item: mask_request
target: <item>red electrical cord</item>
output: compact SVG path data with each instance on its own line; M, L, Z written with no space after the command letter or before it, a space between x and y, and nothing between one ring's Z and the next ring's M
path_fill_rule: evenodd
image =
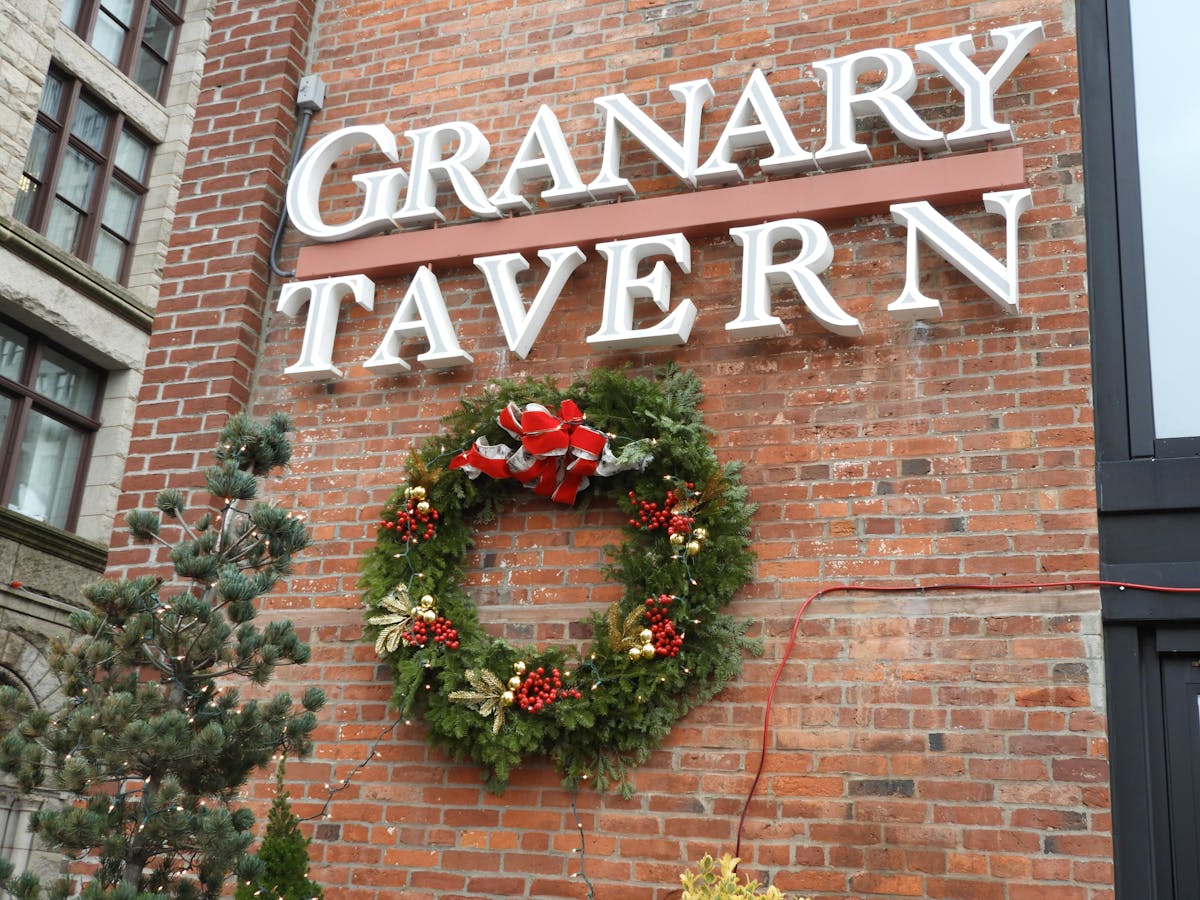
M1037 590L1058 588L1103 587L1144 590L1165 593L1200 593L1200 587L1171 587L1102 580L1070 580L1054 582L1026 583L941 583L926 585L885 586L856 584L836 585L821 588L809 596L798 608L784 653L769 690L765 707L760 759L739 820L734 856L739 857L745 823L749 807L764 770L768 751L769 724L776 688L794 647L800 622L809 606L821 596L841 592L901 593L956 590L987 591Z

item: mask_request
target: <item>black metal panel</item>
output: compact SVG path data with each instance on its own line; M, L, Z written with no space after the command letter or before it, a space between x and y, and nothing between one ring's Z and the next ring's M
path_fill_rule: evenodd
M1200 622L1200 594L1182 593L1168 593L1131 589L1103 588L1101 595L1102 601L1101 610L1106 632L1111 625L1146 623L1185 623ZM1149 579L1123 578L1111 579L1139 583L1149 583ZM1102 573L1109 577L1133 573ZM1118 677L1133 677L1129 672L1123 676L1118 673ZM1110 732L1114 729L1110 720ZM1110 709L1110 716L1115 712Z
M1159 653L1195 653L1200 646L1200 628L1174 628L1157 630L1155 634L1155 650Z
M1144 884L1152 887L1156 898L1179 900L1189 900L1174 893L1171 860L1170 810L1172 798L1167 780L1166 767L1162 764L1166 757L1164 712L1159 665L1161 657L1152 650L1155 642L1154 632L1144 628L1139 633L1139 669L1143 700L1142 710L1145 717L1141 730L1145 741L1145 753L1139 761L1147 782L1141 802L1149 807L1147 817L1152 846L1150 857L1154 870ZM1145 895L1145 885L1137 890L1127 890L1121 900L1134 900Z
M1200 459L1192 457L1130 459L1101 462L1097 465L1098 484L1098 505L1101 513L1151 510L1174 510L1200 508ZM1106 418L1098 407L1096 419Z
M1135 116L1134 73L1128 0L1109 0L1106 4L1112 128L1111 138L1116 190L1115 207L1112 212L1117 222L1119 244L1113 249L1119 257L1124 357L1130 457L1148 457L1154 454L1154 427L1141 214L1140 179Z
M1146 801L1152 795L1151 771L1146 764L1149 749L1147 735L1148 709L1142 678L1137 675L1142 669L1143 650L1136 624L1105 628L1105 645L1107 704L1109 711L1109 747L1111 800L1114 825L1115 888L1117 897L1141 900L1168 900L1170 893L1162 893L1156 886L1155 838L1166 822L1155 825L1152 804Z
M1200 689L1200 645L1192 644L1191 652L1160 655L1162 700L1164 709L1164 727L1166 768L1171 797L1169 812L1172 856L1171 868L1175 897L1200 897L1200 855L1196 852L1200 844L1200 781L1195 763L1200 756Z
M1125 565L1142 563L1167 565L1194 562L1199 560L1200 510L1194 509L1160 510L1104 516L1100 544L1102 566Z
M1113 145L1113 121L1107 13L1103 3L1077 4L1083 149L1088 257L1088 279L1093 367L1093 391L1096 414L1097 457L1101 460L1130 458L1123 327L1112 327L1122 320L1121 270L1119 259L1119 219L1117 213L1117 178Z
M1200 439L1155 440L1135 118L1134 80L1129 8L1134 0L1101 0L1076 4L1079 49L1095 416L1101 576L1108 581L1187 587L1200 585ZM1192 845L1172 858L1172 841L1198 839L1200 794L1188 770L1178 777L1200 736L1166 724L1168 714L1179 717L1180 710L1164 706L1163 687L1180 669L1180 652L1200 654L1200 593L1175 593L1106 587L1102 591L1116 895L1121 900L1193 900L1200 895L1200 868L1175 865L1195 858ZM1170 759L1175 759L1175 782L1167 781ZM1174 740L1175 754L1168 753L1168 735Z

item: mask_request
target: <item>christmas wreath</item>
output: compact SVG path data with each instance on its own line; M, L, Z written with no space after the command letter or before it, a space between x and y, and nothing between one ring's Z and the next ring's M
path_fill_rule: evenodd
M718 463L699 413L700 386L696 376L671 367L653 379L601 368L561 390L549 381L498 381L480 397L468 398L444 422L446 429L408 457L405 478L383 509L377 540L364 563L367 636L394 673L394 700L403 715L422 716L430 741L457 758L471 758L485 769L490 788L503 791L512 768L533 756L552 759L572 787L590 779L600 791L615 782L627 792L629 768L643 761L687 711L708 700L741 670L742 650L758 648L745 635L747 625L722 611L751 577L753 557L748 548L750 507L734 466ZM624 587L622 599L590 615L594 638L585 652L563 647L518 647L490 635L479 622L474 602L462 583L474 522L492 520L524 485L528 502L556 504L615 503L624 512L621 545L607 548L606 576Z

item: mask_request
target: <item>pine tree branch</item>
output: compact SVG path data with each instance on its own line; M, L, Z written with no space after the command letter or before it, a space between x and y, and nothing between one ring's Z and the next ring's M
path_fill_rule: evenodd
M142 642L143 653L147 662L162 674L167 675L173 674L170 666L158 658L157 653L162 653L164 659L167 658L165 652L160 648L156 648L147 642Z
M166 548L170 549L174 546L170 542L157 533L148 536L147 540L153 541Z
M219 532L210 531L205 518L191 524L182 518L183 496L168 489L158 496L157 509L180 526L175 546L157 533L162 521L156 512L131 513L127 521L135 535L169 547L177 578L192 585L161 601L164 579L149 576L101 582L86 591L92 606L71 616L71 634L56 645L50 661L62 680L66 702L54 713L24 709L21 721L0 742L0 767L31 788L52 778L77 798L76 803L35 813L35 825L45 841L72 859L92 857L98 861L85 892L99 896L121 886L131 894L215 898L230 871L241 871L253 821L247 809L235 807L238 791L252 772L281 749L307 749L323 697L318 690L305 693L302 711L294 711L284 694L268 702L239 704L235 695L214 690L215 679L242 676L265 684L274 665L308 659L290 624L243 628L254 616L252 601L269 591L286 569L287 560L307 542L307 530L282 512L240 511L227 499ZM213 496L254 498L259 477L287 462L286 420L276 416L265 426L234 415L223 432L217 465L207 473ZM229 573L231 566L249 573L241 583Z

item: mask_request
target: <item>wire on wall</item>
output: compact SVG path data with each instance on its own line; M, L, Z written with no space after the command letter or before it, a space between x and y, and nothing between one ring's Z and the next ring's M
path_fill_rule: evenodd
M888 586L856 584L834 585L820 588L805 599L796 612L785 649L769 689L765 706L759 762L744 803L737 828L734 856L739 857L747 814L766 765L770 732L769 727L776 689L795 645L801 620L812 603L821 597L837 593L861 592L876 593L903 593L941 591L1012 591L1111 587L1121 590L1132 589L1164 593L1200 594L1200 587L1170 587L1104 580L1068 580L1066 581L1019 583L947 583L896 585Z

